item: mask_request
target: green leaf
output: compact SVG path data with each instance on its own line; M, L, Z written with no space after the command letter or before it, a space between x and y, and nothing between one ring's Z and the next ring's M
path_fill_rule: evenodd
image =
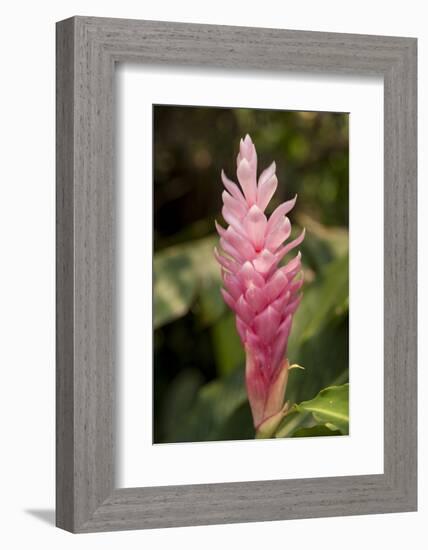
M194 311L199 317L200 322L205 326L210 326L216 323L216 322L223 314L226 308L223 298L220 292L220 281L214 279L209 279L202 282L199 287L199 293L197 306Z
M306 371L305 376L290 380L287 389L287 398L293 402L298 402L312 398L322 388L337 384L347 382L349 361L348 340L348 255L345 254L332 262L325 264L321 272L313 275L315 279L304 284L302 301L294 317L292 329L288 344L288 357L290 362L296 362L305 366ZM336 382L339 376L341 382Z
M309 340L303 343L297 350L290 345L289 350L289 360L298 359L299 363L305 366L305 371L290 371L301 374L299 376L290 376L287 387L286 398L293 403L297 403L311 399L322 389L330 386L341 385L349 381L348 362L348 314L331 322Z
M233 440L254 439L254 430L251 412L249 404L247 400L231 414L218 431L218 440Z
M234 315L229 311L227 314L222 316L211 328L211 334L217 369L220 375L226 375L238 367L243 367L245 360L245 355L243 347L238 335L236 328Z
M313 262L316 266L322 267L324 263L332 260L344 255L348 252L349 244L349 235L348 231L345 227L331 226L324 226L306 213L300 212L297 217L299 225L306 228L307 233L307 237L302 245L302 249L305 253Z
M309 297L298 311L300 324L299 338L301 342L308 340L332 320L337 317L348 311L348 253L338 259L328 264L322 272L320 281L315 283L308 291Z
M209 324L215 321L224 311L225 307L219 291L221 280L220 269L213 255L213 249L217 239L212 236L191 242L166 248L155 254L153 265L154 287L154 327L158 328L163 325L187 314L198 296L200 299L196 309L204 324Z
M349 432L349 384L344 384L340 386L331 386L320 391L313 399L306 401L294 405L279 426L274 437L278 438L311 436L320 435L347 435Z
M247 403L243 369L236 369L228 376L222 379L218 379L205 385L200 389L192 406L173 432L168 442L211 441L220 440L232 433L236 434L241 433L238 439L254 438L254 428L252 427L251 414L244 410L243 415L239 415L237 411ZM234 421L232 426L231 421L237 415L237 420L243 422L242 426L237 426Z
M201 373L197 370L188 368L180 372L171 382L166 392L162 409L162 426L164 434L164 439L168 441L172 438L177 426L181 424L195 401L198 390L201 386L203 381Z
M314 399L295 405L297 412L311 413L318 425L325 425L332 430L338 430L343 434L349 434L349 384L343 384L345 385L326 388L319 393Z
M181 247L175 247L161 251L155 255L153 264L154 286L154 327L157 328L162 325L186 314L194 297L197 283L195 276L191 257L186 250Z

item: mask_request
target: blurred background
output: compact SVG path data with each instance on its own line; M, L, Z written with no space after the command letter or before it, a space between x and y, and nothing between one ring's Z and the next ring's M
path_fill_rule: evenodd
M221 284L220 269L213 256L213 249L218 240L214 225L215 219L224 224L221 214L221 168L236 182L236 159L240 138L249 132L256 146L258 155L258 174L275 159L279 183L277 191L268 208L268 214L280 203L298 194L296 206L289 216L293 226L292 238L306 226L306 238L301 247L305 281L302 301L294 319L287 355L290 362L302 365L306 370L291 370L285 398L292 403L310 399L327 386L348 382L348 178L348 114L311 112L155 105L153 109L154 137L154 329L154 443L244 439L254 438L254 430L244 384L244 353L235 329L234 318L223 302L219 289Z

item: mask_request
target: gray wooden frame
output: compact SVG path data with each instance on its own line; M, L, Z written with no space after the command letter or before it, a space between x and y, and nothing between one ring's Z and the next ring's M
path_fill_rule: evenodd
M80 17L73 18L57 23L57 478L57 526L73 532L83 532L242 522L390 512L415 511L417 506L416 233L416 83L416 39L410 38L343 34ZM114 400L115 328L114 324L115 246L114 129L113 124L114 70L116 61L258 71L331 72L356 75L381 75L384 79L384 249L385 253L384 374L384 474L378 475L120 489L114 487Z

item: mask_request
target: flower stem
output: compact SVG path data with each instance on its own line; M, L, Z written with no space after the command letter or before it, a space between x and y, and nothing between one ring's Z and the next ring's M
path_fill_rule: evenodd
M273 415L265 420L256 430L255 439L269 439L273 437L280 423L284 417L288 414L289 410L289 404L290 403L286 402L283 408L277 414Z

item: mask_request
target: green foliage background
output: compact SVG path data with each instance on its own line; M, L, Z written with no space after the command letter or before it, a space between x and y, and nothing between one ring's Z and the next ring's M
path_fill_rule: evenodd
M303 300L295 317L287 354L291 363L302 364L306 370L293 369L290 374L286 397L292 404L298 403L280 427L277 437L330 435L347 433L347 427L338 419L347 417L348 373L348 114L171 106L154 106L154 437L154 443L255 438L244 383L244 354L235 329L233 316L224 304L220 292L220 270L213 256L213 248L218 239L214 231L214 218L221 222L221 168L234 180L239 139L249 132L257 148L260 171L275 159L279 186L268 212L272 211L279 203L298 194L297 205L290 215L295 235L305 226L308 233L301 248L305 279ZM315 402L310 401L327 386L341 386L319 394ZM322 406L337 407L336 415Z

